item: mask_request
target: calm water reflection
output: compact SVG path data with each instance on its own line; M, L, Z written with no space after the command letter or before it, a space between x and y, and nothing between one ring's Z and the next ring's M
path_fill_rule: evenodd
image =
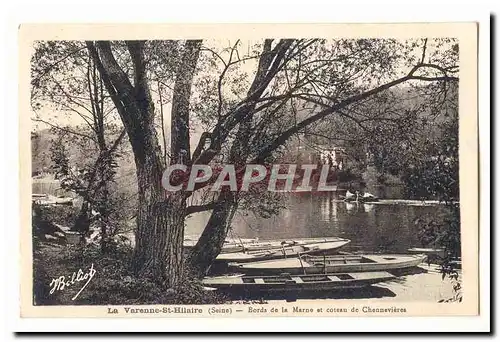
M414 222L417 217L437 217L443 210L441 205L429 206L422 206L395 204L376 204L346 203L340 200L334 192L322 195L312 194L291 195L287 200L287 209L282 211L279 216L266 219L256 217L252 214L245 216L238 212L233 221L231 237L270 239L276 239L302 237L338 236L350 239L351 243L342 250L353 251L404 253L408 248L421 246L418 237L419 228ZM186 234L200 234L208 217L209 212L189 218Z

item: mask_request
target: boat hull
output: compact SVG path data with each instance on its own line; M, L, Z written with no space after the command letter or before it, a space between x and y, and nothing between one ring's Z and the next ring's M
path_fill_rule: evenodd
M264 276L260 277L244 276L230 276L207 278L203 279L203 285L210 288L215 288L220 291L241 291L250 292L254 291L263 292L309 291L341 290L345 289L366 287L378 283L391 280L396 277L388 272L363 272L361 273L350 273L294 276L288 274L284 274L277 276Z
M231 239L226 242L221 249L221 253L233 253L253 251L258 251L275 249L279 249L283 247L296 246L318 243L342 241L345 240L337 237L321 237L319 238L304 238L277 240L272 240L260 241L257 239ZM198 240L194 238L189 238L184 241L184 248L191 248L195 246Z
M233 253L222 253L217 256L216 261L229 263L234 262L251 262L268 260L281 259L288 257L295 257L303 252L311 255L315 255L333 251L338 249L350 242L350 240L344 239L339 239L338 241L332 242L325 242L313 244L286 246L286 247L264 250L252 251Z
M414 254L422 254L440 256L438 257L444 258L445 256L445 250L441 248L411 248L407 250L409 251L407 252Z
M267 262L233 263L229 264L230 270L232 270L250 275L265 275L276 274L284 272L295 275L306 274L317 274L351 272L373 272L393 270L408 268L417 266L426 260L426 255L367 255L361 256L343 255L341 256L332 256L311 258L311 257L298 258L298 257L279 260L272 260Z

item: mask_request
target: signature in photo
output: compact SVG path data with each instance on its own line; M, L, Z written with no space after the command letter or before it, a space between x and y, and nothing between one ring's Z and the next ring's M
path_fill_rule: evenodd
M61 291L68 287L85 281L85 283L71 300L75 300L80 294L87 286L93 278L96 272L92 264L88 270L88 272L84 272L81 268L77 272L73 272L71 276L65 277L67 276L60 276L56 278L53 278L49 286L51 287L50 294L52 294L57 291Z

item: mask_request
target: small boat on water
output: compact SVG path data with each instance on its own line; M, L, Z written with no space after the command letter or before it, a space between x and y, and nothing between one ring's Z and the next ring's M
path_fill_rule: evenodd
M36 204L45 206L58 205L66 205L71 206L73 205L73 201L74 199L70 197L58 196L54 196L46 194L32 194L32 202Z
M304 255L297 257L275 260L245 263L229 263L230 269L247 274L257 275L274 274L285 272L291 274L312 274L350 272L366 272L383 271L413 267L418 265L425 261L427 256L422 254L416 255L355 255L346 254L342 255L316 256Z
M336 238L336 240L328 242L324 242L301 244L293 244L289 245L285 244L281 245L281 247L277 247L266 249L252 250L240 252L222 253L217 256L216 260L220 262L250 262L285 258L290 257L295 257L300 254L305 253L312 255L332 251L340 248L351 241L347 239Z
M336 237L320 237L318 238L296 238L280 240L268 240L248 239L227 239L222 248L221 253L230 253L254 251L259 251L273 249L282 249L283 247L296 246L318 243L344 241L344 239ZM186 237L184 240L184 247L189 248L194 247L198 239L191 237Z
M441 248L421 248L415 247L417 248L412 248L408 249L408 252L414 254L420 254L435 255L440 257L444 257L445 255L445 250Z
M355 273L320 274L314 275L299 275L295 276L288 274L282 274L275 276L247 276L243 275L229 276L209 277L202 280L204 286L208 288L215 288L220 291L262 291L267 292L280 291L313 291L330 290L352 288L359 288L394 279L395 276L387 272L360 272Z

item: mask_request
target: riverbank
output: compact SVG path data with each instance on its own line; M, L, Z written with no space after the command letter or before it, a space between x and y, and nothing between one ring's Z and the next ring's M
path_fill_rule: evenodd
M143 276L138 278L130 269L133 251L131 247L124 245L111 246L107 253L102 253L99 246L93 244L84 246L66 245L42 242L36 242L34 246L33 263L33 296L35 305L133 305L156 304L219 304L228 303L226 298L215 293L206 291L200 281L191 276L187 270L184 275L184 280L176 289L170 289L160 285Z

